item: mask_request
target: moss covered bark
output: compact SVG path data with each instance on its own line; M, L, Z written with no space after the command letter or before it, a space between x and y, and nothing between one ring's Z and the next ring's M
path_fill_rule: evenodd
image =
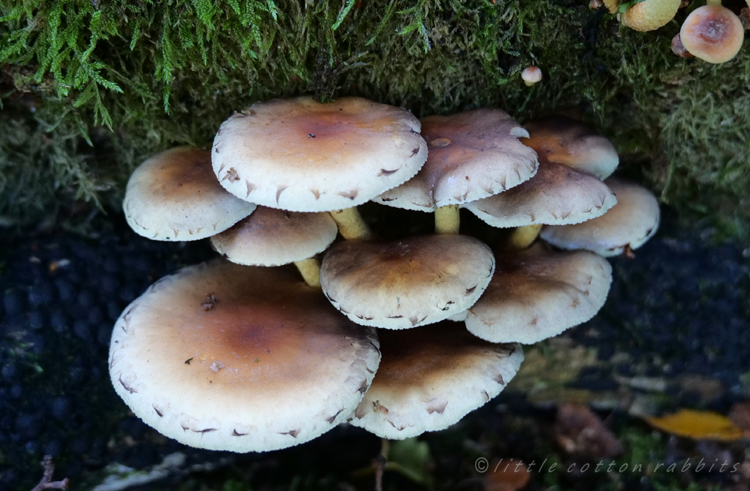
M243 0L213 1L0 0L0 99L3 105L0 126L0 214L5 222L22 224L68 209L80 200L116 208L130 170L148 155L177 144L210 145L217 127L231 112L257 100L309 93L325 98L354 94L409 108L419 116L485 106L503 107L521 121L555 110L575 113L613 139L625 163L625 171L645 179L669 203L736 226L746 222L750 207L743 194L750 184L750 57L747 47L731 62L717 66L673 56L669 45L682 20L700 1L679 12L676 20L656 32L639 33L623 28L604 10L592 11L585 0L500 0L494 1L422 0ZM520 71L531 63L544 70L544 81L530 89L521 82Z

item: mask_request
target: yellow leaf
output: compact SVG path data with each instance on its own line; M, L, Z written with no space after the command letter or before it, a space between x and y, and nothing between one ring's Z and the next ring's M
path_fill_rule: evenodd
M644 416L644 418L651 426L668 433L697 440L702 439L726 441L732 441L741 439L745 437L743 430L736 426L727 417L713 412L682 409L678 412L660 417Z

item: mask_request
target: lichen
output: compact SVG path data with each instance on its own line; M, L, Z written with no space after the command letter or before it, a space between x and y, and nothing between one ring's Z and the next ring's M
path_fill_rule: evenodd
M106 209L118 208L128 173L146 156L180 143L208 147L221 121L253 101L309 93L324 99L353 94L409 108L419 116L485 106L504 108L522 122L555 109L575 113L613 139L621 155L625 172L641 177L675 207L733 224L733 234L750 215L742 190L750 186L750 117L750 57L746 48L732 61L716 66L672 56L670 42L688 11L682 9L670 24L649 34L623 29L605 9L592 12L584 1L456 0L305 0L229 0L221 2L175 0L170 2L73 0L15 2L0 0L0 100L3 106L0 122L0 216L14 223L28 223L84 200ZM532 63L545 71L545 80L530 89L523 84L519 73Z

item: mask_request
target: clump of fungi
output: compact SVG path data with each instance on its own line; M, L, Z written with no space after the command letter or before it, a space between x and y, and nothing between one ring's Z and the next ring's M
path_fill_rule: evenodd
M671 47L674 54L684 58L696 57L709 63L717 64L726 62L735 57L741 48L750 15L750 9L744 9L737 15L731 10L722 6L721 0L707 0L707 4L699 7L689 14L682 25L680 31L672 40ZM631 2L616 0L604 0L604 4L611 14L617 14L622 25L643 32L659 29L671 21L679 10L688 4L682 0L646 0ZM750 0L746 0L749 8Z
M523 359L522 344L536 343L592 318L603 305L611 282L611 268L604 256L630 254L655 233L660 217L655 197L638 185L611 176L620 161L611 142L574 121L557 117L529 122L524 128L500 109L479 109L449 116L426 116L421 122L406 110L352 97L323 103L304 97L255 104L231 116L218 130L211 153L191 148L171 149L147 160L132 174L123 205L128 222L137 233L156 240L191 240L209 237L215 249L224 256L162 278L125 309L114 328L108 362L114 388L138 417L165 435L192 446L241 452L274 450L309 441L345 421L385 438L400 439L446 428L499 394L518 371ZM383 242L372 232L355 208L366 201L434 214L436 233ZM460 232L460 208L464 208L489 224L509 230L507 242L490 244Z

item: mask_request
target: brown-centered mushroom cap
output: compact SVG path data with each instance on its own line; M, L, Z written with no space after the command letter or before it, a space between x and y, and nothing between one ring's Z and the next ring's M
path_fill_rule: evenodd
M422 132L429 149L427 161L422 169L415 177L398 187L380 195L373 201L398 208L430 212L438 207L469 202L499 193L529 179L536 172L537 164L536 153L519 142L519 137L527 137L528 133L505 112L497 109L479 109L448 116L430 116L422 119Z
M310 258L323 251L335 240L338 228L328 212L310 213L292 212L265 207L258 207L252 215L242 220L226 231L211 238L213 247L231 261L238 264L264 266L277 266Z
M210 153L196 148L178 147L163 152L148 159L135 169L128 182L123 207L127 222L137 234L155 240L189 241L201 239L220 233L254 211L256 205L239 199L226 192L218 183L211 167Z
M694 10L685 20L680 31L680 40L689 53L709 63L723 63L733 58L740 50L744 40L745 30L739 18L730 10L720 5L705 5Z
M337 210L359 205L413 177L428 158L426 145L420 134L420 123L410 112L400 108L376 103L360 98L343 98L327 103L316 102L310 96L256 103L231 117L222 124L215 138L212 153L213 169L221 184L234 195L260 205L294 211L316 212Z
M619 255L628 249L635 250L656 234L660 220L660 213L658 201L650 191L640 185L617 178L609 178L605 182L616 195L619 202L601 217L575 225L547 226L543 228L540 235L547 242L564 249L586 249L606 257Z
M563 164L558 164L544 161L540 163L537 174L529 180L506 192L464 205L464 207L491 226L503 228L516 227L537 224L570 224L579 223L602 215L618 202L611 190L601 181L593 175L580 171Z
M329 305L319 290L308 287L291 270L245 267L218 260L184 269L157 282L126 308L114 327L109 356L110 377L116 391L137 416L163 434L193 447L240 452L276 450L305 442L331 429L353 411L368 388L380 359L375 331L352 324Z
M606 259L588 251L556 252L541 244L517 253L497 256L497 267L490 285L478 302L467 311L466 326L471 333L487 341L503 343L512 342L531 344L559 334L569 328L589 320L598 312L605 302L611 282L611 267Z
M571 119L560 116L553 116L528 122L525 126L529 133L529 138L522 140L524 144L532 148L537 152L540 162L545 161L567 165L574 168L594 175L603 180L613 173L619 163L619 158L613 145L609 140L597 134L585 126Z
M359 324L390 329L404 329L437 322L469 308L479 298L489 282L494 270L494 257L489 247L475 238L458 235L433 235L408 238L391 242L346 241L335 245L327 251L321 266L320 280L323 291L333 305L353 321Z
M370 388L350 419L351 424L361 427L383 438L400 439L416 436L424 432L441 430L457 422L469 412L482 406L500 393L515 375L523 359L523 352L519 345L490 344L471 335L459 324L446 321L438 324L404 331L381 331L382 362Z

